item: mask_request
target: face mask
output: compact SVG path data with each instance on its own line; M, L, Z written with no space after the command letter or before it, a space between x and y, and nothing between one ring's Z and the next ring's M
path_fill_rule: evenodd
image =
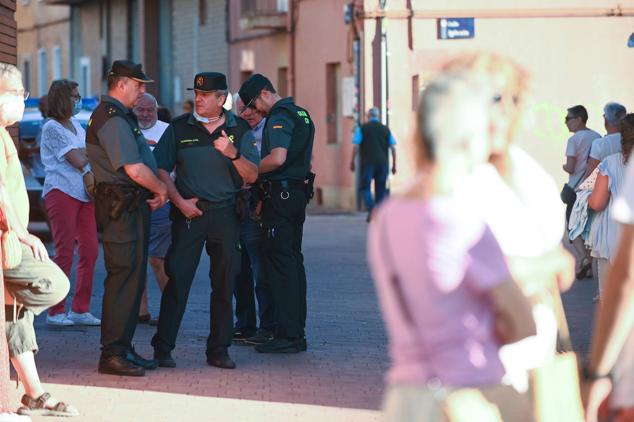
M78 100L74 100L73 103L73 107L72 114L73 116L78 114L81 111L82 107L82 100L81 98Z
M21 99L16 99L0 105L0 121L4 122L5 124L10 125L21 120L23 116L25 108L25 102Z
M197 113L195 109L194 108L193 115L196 120L202 123L207 124L209 123L209 119L205 117L201 116Z

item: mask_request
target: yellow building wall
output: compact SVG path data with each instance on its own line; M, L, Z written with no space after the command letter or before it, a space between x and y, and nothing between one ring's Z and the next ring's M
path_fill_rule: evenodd
M408 181L412 173L411 162L405 162L411 154L410 134L412 127L412 77L418 73L422 85L438 65L448 57L466 51L493 51L507 55L523 65L532 75L532 99L523 132L518 143L539 161L560 184L568 178L562 169L566 141L569 136L563 121L567 108L577 104L585 105L590 115L588 126L603 134L602 106L607 102L618 101L634 112L634 90L630 82L634 64L634 49L627 49L627 39L634 29L634 16L609 17L601 15L615 7L616 3L593 1L541 1L525 2L452 0L435 2L413 1L414 15L412 22L413 48L407 47L408 20L398 17L388 17L390 127L400 141L397 150L400 156L400 171L392 182L396 190ZM475 38L467 40L437 40L435 11L442 11L444 17L454 17L453 11L459 16L464 16L465 8L477 15L502 17L475 18ZM375 27L375 20L366 20L364 43L364 75L366 80L371 81L372 54L371 43ZM364 89L365 104L372 104L372 86L366 82ZM405 10L405 2L389 1L392 13ZM624 14L631 14L634 2L620 2ZM375 2L367 1L365 5L374 7ZM437 10L429 10L430 4ZM589 17L575 17L571 15L581 15ZM521 17L538 15L543 17ZM561 17L547 17L554 14Z

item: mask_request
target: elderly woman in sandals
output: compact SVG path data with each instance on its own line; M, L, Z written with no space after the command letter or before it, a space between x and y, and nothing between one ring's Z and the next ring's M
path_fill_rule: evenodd
M7 311L6 332L10 358L19 378L23 383L26 390L17 413L29 415L73 416L79 414L75 408L57 400L45 391L40 381L35 363L34 356L38 349L33 323L34 317L62 300L69 292L69 281L65 274L49 258L46 248L38 238L27 231L29 203L21 168L14 143L5 128L21 120L24 110L24 101L28 94L24 89L21 79L21 72L14 66L0 62L0 141L2 150L0 152L0 202L6 214L9 230L14 231L20 242L22 256L19 265L4 270Z

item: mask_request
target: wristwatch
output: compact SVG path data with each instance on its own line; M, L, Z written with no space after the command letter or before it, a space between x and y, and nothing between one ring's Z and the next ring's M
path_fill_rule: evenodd
M238 160L241 156L241 152L239 151L238 150L234 158L230 158L231 161L235 161Z
M584 365L582 368L581 375L583 380L586 381L596 381L602 379L612 379L612 375L611 373L603 374L599 374L595 372L591 372L587 365Z

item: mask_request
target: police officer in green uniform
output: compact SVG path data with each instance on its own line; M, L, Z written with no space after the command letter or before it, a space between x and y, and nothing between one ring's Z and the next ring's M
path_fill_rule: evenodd
M193 278L204 246L211 259L211 330L207 343L207 364L232 370L236 366L227 353L233 334L233 317L232 300L235 278L240 268L239 221L236 212L236 196L245 182L252 183L257 179L258 152L251 130L246 121L223 109L228 94L225 74L216 72L197 73L194 80L195 110L175 118L166 130L154 152L159 168L159 177L168 185L168 194L172 204L172 243L166 255L166 273L169 279L162 296L158 327L152 343L159 366L174 367L176 363L171 355L182 319ZM176 169L176 178L173 182L169 173Z
M306 206L312 193L312 181L314 177L310 170L314 133L314 125L307 111L295 104L292 98L281 98L267 78L260 74L254 74L240 88L239 95L246 106L256 109L267 116L262 140L259 184L263 192L262 220L267 233L265 244L265 272L272 285L276 328L272 339L255 347L260 353L295 353L306 350L305 330L306 310L306 278L301 249Z
M102 235L105 265L107 272L104 287L101 332L102 351L98 368L100 373L134 376L143 376L146 369L156 369L156 361L143 359L135 352L132 345L141 298L146 282L150 209L160 208L167 201L167 186L158 179L156 162L138 126L136 118L131 109L145 90L145 83L152 82L143 72L141 65L127 60L114 61L108 77L108 95L103 95L88 124L86 139L87 155L97 184L94 192L97 223Z

